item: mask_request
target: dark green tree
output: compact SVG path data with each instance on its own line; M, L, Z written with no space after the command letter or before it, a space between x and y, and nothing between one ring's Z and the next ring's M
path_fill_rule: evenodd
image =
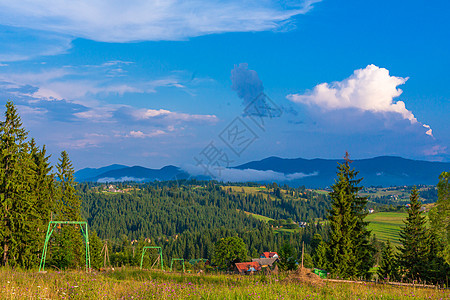
M327 257L326 259L327 251L327 246L325 242L326 241L321 240L320 241L313 255L314 266L320 269L327 269Z
M323 239L321 235L317 233L315 233L311 241L311 246L312 256L314 256L319 245L322 241Z
M450 264L450 185L449 181L450 177L450 172L442 172L439 177L439 182L437 186L438 190L438 200L435 205L430 211L429 216L431 223L432 228L435 234L438 241L442 246L442 250L440 254L445 259L448 264Z
M80 221L81 217L80 213L81 209L81 201L75 188L76 184L74 177L74 169L66 151L63 151L57 165L56 184L56 191L55 193L57 198L56 205L56 219L60 221ZM69 241L70 247L64 247L61 243L54 245L57 247L63 247L62 252L71 252L59 256L64 257L72 257L73 259L68 267L76 267L82 265L84 260L84 249L82 236L78 225L64 225L61 233L64 238L64 243Z
M398 273L395 254L394 249L391 244L389 240L387 240L387 241L384 248L383 247L381 259L377 273L379 277L380 280L392 281L398 279Z
M311 255L307 253L304 253L304 267L307 268L311 269L314 268L314 263Z
M243 240L236 236L231 237L223 238L216 243L215 247L213 260L213 264L224 270L228 270L232 269L235 263L241 262L247 260L247 247Z
M446 284L450 273L450 266L445 260L442 256L442 248L445 246L439 243L436 233L432 230L428 230L428 239L427 243L428 245L428 254L426 259L427 263L427 268L425 280L428 282L438 284Z
M400 231L400 241L402 245L399 248L398 263L401 271L409 280L425 280L427 272L428 264L427 260L428 254L428 236L426 228L426 221L422 209L422 205L419 199L419 195L418 190L415 188L411 191L408 215L405 221L405 227L402 227Z
M73 231L67 226L63 226L61 229L57 228L52 235L51 244L49 247L50 251L49 266L55 267L58 269L65 269L73 267L74 265L75 256L73 250Z
M96 232L96 231L93 230L89 232L90 251L91 259L91 267L97 269L101 269L104 265L104 256L102 252L104 245L102 241L98 236Z
M74 169L70 160L67 152L63 151L57 165L57 175L56 173L57 181L57 197L58 195L57 213L59 214L58 218L61 220L66 220L77 221L81 220L80 211L81 205L81 201L79 196L78 196L75 188L76 184L74 176Z
M31 165L33 172L33 177L31 181L31 188L36 198L36 202L34 207L36 211L35 221L36 223L36 239L30 242L30 246L34 249L41 249L45 236L48 224L55 210L55 203L53 199L54 193L54 177L51 173L52 168L48 160L51 156L47 156L45 145L40 150L37 146L33 137L30 142L30 152L33 163ZM33 261L38 262L38 257L33 257ZM39 256L41 251L38 251L35 256Z
M279 256L279 260L278 264L281 270L287 271L294 270L297 268L296 252L294 248L289 242L285 242L279 250L278 252Z
M32 179L32 162L27 141L27 133L22 126L21 120L13 103L7 101L5 116L5 121L0 123L0 144L1 148L0 157L0 225L1 265L14 264L25 266L30 266L30 255L33 251L30 247L30 242L35 239L36 227L35 219L37 216L35 206L36 200L31 189L30 183Z
M327 244L327 267L333 275L343 278L350 278L367 277L373 264L372 253L373 250L369 243L370 233L367 229L367 222L363 221L367 214L365 207L367 202L367 198L358 196L358 192L362 189L358 185L362 179L357 179L358 172L350 167L350 161L347 153L345 163L338 166L338 178L333 186L330 195L332 200L331 207L328 218L330 227L329 236L329 240Z

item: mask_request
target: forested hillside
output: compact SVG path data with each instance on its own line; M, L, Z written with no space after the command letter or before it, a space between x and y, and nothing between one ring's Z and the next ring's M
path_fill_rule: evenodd
M111 240L115 246L113 252L126 252L130 240L149 240L152 245L164 246L164 255L171 257L182 257L186 259L203 257L211 259L215 242L222 237L238 235L244 239L251 255L258 256L261 251L273 251L279 249L284 242L289 240L300 249L301 241L305 240L309 244L314 234L323 231L322 226L316 224L314 220L324 218L329 205L327 196L305 191L304 188L290 189L291 193L301 193L306 198L292 199L281 194L278 188L273 189L273 193L265 196L234 192L215 182L192 182L183 182L178 186L174 182L119 185L114 192L108 192L105 185L79 184L77 188L82 201L82 215L88 222L91 229L96 231L100 238ZM298 229L285 235L276 233L267 223L250 216L245 212L263 215L276 220L309 221L309 227L300 231L298 224L294 226ZM132 258L119 258L125 263Z

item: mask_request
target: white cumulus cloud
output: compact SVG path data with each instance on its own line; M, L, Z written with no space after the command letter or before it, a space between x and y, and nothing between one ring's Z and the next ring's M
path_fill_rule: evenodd
M411 111L407 109L404 101L395 101L394 98L398 97L402 94L402 90L396 87L404 84L408 79L408 77L404 78L389 75L389 70L371 64L363 69L355 70L353 74L348 78L338 82L328 83L322 83L314 87L314 89L304 94L291 94L286 97L293 102L309 105L314 105L326 110L347 109L358 109L362 111L369 111L375 113L395 113L401 115L402 118L408 120L413 124L418 123L417 119ZM426 134L432 136L432 130L429 125L420 124L427 129Z

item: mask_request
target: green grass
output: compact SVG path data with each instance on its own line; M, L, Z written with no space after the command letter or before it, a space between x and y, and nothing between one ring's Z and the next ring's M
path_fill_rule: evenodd
M275 234L276 233L280 233L282 234L284 233L286 234L291 233L295 233L300 231L300 228L291 229L283 228L278 228L274 229ZM267 222L274 219L264 216L257 214L252 213L244 211L246 214L255 218L262 221Z
M329 194L329 191L317 189L318 190L312 190L318 194L322 194L327 195Z
M370 214L366 217L365 221L369 222L368 230L372 230L372 234L374 234L378 239L382 241L386 241L389 239L392 244L396 246L400 246L399 240L399 236L400 228L404 226L403 220L407 217L407 213L391 212L381 212L377 213Z
M345 283L325 282L323 286L312 285L298 282L287 282L283 280L287 274L246 276L234 275L192 275L176 273L151 271L141 271L135 268L127 268L105 273L87 273L75 271L56 272L50 271L45 274L39 274L34 271L25 271L0 268L0 299L403 299L407 298L422 299L448 299L450 295L450 290L422 289L415 287L397 287L372 283Z
M251 216L261 221L267 222L271 220L275 220L274 219L261 215L248 212L244 211L245 214L246 212L246 214Z

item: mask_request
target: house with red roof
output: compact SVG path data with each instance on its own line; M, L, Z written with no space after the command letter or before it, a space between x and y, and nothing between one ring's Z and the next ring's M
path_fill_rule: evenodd
M279 258L278 254L276 253L278 252L263 252L260 257L261 258Z
M261 270L261 265L257 262L244 262L240 263L235 263L235 271L240 274L251 274L254 272L256 272Z

